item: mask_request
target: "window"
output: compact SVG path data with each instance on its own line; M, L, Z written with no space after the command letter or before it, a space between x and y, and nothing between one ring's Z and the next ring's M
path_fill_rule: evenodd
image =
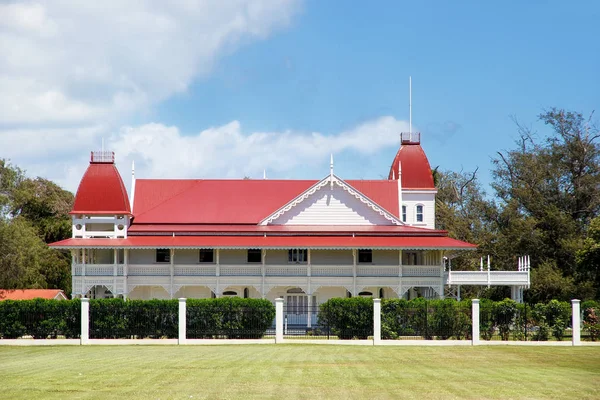
M359 249L358 252L358 262L361 263L372 263L372 250L370 249Z
M199 262L202 263L213 263L214 261L214 250L212 249L200 249L199 254Z
M379 290L379 298L382 299L384 298L384 290L385 289L381 288Z
M246 288L244 288L243 295L244 298L249 298L249 290L246 286Z
M418 265L418 256L417 252L403 252L403 264L406 265Z
M407 208L404 204L402 207L402 222L406 222L407 220Z
M362 292L360 292L359 295L361 297L372 297L372 292L364 291Z
M260 249L248 249L247 258L247 262L250 263L261 263L262 257L262 253Z
M293 263L306 263L307 261L307 249L291 249L289 250L288 251L288 262Z
M237 296L237 292L233 291L225 291L224 293L223 291L223 296L226 297L233 297Z
M156 252L156 262L159 263L166 263L170 262L170 250L168 249L157 249Z
M423 206L421 205L417 205L416 208L416 221L419 222L423 222Z

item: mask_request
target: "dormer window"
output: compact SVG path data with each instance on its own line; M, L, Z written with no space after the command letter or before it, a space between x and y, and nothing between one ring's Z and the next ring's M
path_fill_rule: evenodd
M404 204L402 207L402 222L406 222L407 220L407 208Z
M417 205L416 208L416 222L423 222L423 205Z

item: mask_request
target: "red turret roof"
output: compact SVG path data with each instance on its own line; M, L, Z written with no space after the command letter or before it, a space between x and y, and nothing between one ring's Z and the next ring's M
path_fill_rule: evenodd
M75 197L74 205L71 214L131 214L129 201L127 193L121 177L114 163L114 158L106 157L95 157L92 153L92 160L81 181Z
M398 179L399 171L399 164L401 164L402 179L401 182L403 189L417 189L430 190L435 189L432 172L429 162L419 142L403 142L395 157L390 170L388 179Z

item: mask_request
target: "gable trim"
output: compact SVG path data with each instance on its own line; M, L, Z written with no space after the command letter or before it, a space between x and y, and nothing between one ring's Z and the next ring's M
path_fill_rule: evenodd
M313 195L322 188L329 183L331 187L335 184L366 205L373 211L382 216L395 225L406 225L392 214L359 191L338 177L334 174L331 174L315 184L304 192L276 211L261 221L258 225L268 225Z

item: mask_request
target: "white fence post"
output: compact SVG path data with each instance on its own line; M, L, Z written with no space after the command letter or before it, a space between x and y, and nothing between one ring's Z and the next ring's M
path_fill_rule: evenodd
M186 344L186 326L187 322L186 313L186 298L179 298L178 301L179 301L178 306L179 304L178 313L178 344Z
M373 299L373 321L374 325L373 336L373 345L381 345L381 299Z
M572 345L577 346L581 345L580 338L581 317L580 310L580 300L576 299L572 299Z
M89 344L89 298L81 298L81 323L80 342L82 345Z
M275 299L276 313L276 317L275 321L276 323L276 327L275 344L283 343L283 305L284 299L282 298Z
M480 299L472 299L472 345L479 345L480 343Z

